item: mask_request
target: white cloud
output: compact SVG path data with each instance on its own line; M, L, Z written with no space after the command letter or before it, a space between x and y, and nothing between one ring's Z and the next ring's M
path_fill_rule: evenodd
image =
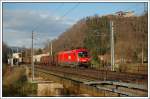
M31 33L33 29L36 33L43 35L47 35L45 36L41 36L40 39L42 39L43 43L47 38L55 38L62 33L74 23L76 21L67 20L66 18L62 19L59 19L59 16L57 16L51 15L49 11L45 11L25 10L5 10L4 8L3 13L3 40L9 44L7 45L16 46L21 46L25 45L26 47L30 47L30 43Z

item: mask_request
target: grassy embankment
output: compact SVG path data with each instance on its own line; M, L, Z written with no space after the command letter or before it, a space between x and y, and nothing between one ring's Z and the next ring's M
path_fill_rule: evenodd
M3 79L2 84L3 92L3 96L6 97L11 96L9 97L16 96L27 96L36 95L37 84L36 86L36 84L32 84L27 81L27 77L26 75L25 68L21 67L15 67L12 69L9 68L9 66L3 64L3 76L2 81Z

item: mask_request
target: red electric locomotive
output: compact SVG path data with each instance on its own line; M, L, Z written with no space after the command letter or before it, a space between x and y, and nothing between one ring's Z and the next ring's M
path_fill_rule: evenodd
M58 65L69 66L75 67L76 66L80 66L89 67L90 65L90 58L88 54L88 51L85 49L77 49L73 50L60 52L57 54L57 61Z

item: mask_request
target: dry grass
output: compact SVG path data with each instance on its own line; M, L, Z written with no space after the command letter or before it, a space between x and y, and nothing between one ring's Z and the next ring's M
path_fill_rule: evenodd
M23 68L15 68L10 72L9 73L7 72L8 73L4 74L3 80L3 84L6 85L10 85L14 83L20 79L23 79L21 77L25 76L25 69Z
M21 67L14 67L11 71L7 70L9 71L5 73L3 77L3 82L2 80L3 84L2 83L3 91L3 96L12 96L10 97L15 96L27 96L32 94L36 92L36 86L34 86L34 85L27 82L27 76L26 78L25 68Z
M119 70L122 72L128 72L133 73L144 74L148 74L148 64L140 64L136 63L138 64L123 64L119 66Z

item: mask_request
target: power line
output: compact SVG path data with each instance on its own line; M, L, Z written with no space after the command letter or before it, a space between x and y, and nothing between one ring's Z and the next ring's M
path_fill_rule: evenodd
M77 7L79 6L80 2L78 3L69 10L59 18L61 20L62 19L72 11ZM64 5L64 3L61 4L61 5L56 8L55 12L59 9L63 7ZM35 27L33 30L36 30L34 29L38 28L39 25L42 25L40 24L44 21L40 21L42 22L36 26ZM53 13L54 15L54 10ZM45 18L45 20L46 20L46 19Z
M76 8L79 6L80 2L78 3L73 7L65 13L65 14L60 17L61 20L63 18Z
M58 6L55 10L52 11L51 15L53 15L58 9L63 8L61 7L65 4L63 2L62 4ZM43 21L40 22L40 23L36 25L33 29L34 31L37 27L38 29L38 25L39 27ZM45 22L47 20L45 17Z
M62 4L56 8L53 12L57 12L56 11L64 6L64 3L60 3Z
M78 3L75 5L64 14L59 18L59 20L63 19L63 18L76 8L78 7L80 3ZM61 4L61 5L57 7L55 11L56 13L56 10L60 9L60 7L61 9L63 5L64 7L64 3ZM38 29L38 26L44 21L40 21L42 22L36 26L35 27L33 30L34 31L37 27ZM54 14L54 11L53 12ZM45 20L46 22L46 19Z

